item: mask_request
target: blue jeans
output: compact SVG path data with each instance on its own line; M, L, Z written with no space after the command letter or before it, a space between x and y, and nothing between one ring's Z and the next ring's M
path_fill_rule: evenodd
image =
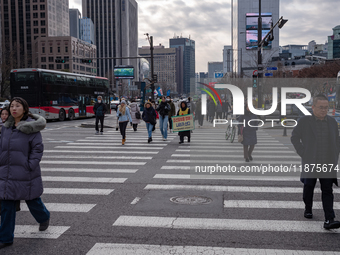
M14 239L15 220L16 216L16 201L12 200L1 200L1 215L0 238L0 243L12 243ZM32 200L27 200L25 201L31 213L35 219L38 223L42 223L46 221L50 218L50 214L43 203L40 197Z
M168 115L167 115L163 117L161 116L159 116L160 130L162 135L166 140L167 138L167 131L168 119Z
M153 125L149 123L146 123L146 127L148 132L148 138L151 138L152 137L152 133Z

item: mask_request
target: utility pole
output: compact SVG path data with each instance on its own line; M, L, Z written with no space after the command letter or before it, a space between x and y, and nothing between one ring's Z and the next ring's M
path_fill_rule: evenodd
M262 108L262 90L261 79L263 76L262 54L262 16L261 0L259 0L259 8L258 27L258 69L257 67L258 73L258 83L257 81L258 89L258 108Z
M150 45L151 64L151 91L152 89L151 99L154 100L154 96L155 84L156 80L154 78L154 58L153 53L154 49L153 42L153 36L150 36L150 38L148 33L144 34L146 35Z

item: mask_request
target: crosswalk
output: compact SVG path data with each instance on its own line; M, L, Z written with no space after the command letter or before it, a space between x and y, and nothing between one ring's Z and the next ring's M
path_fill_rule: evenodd
M253 154L254 161L249 163L244 162L242 145L236 142L232 143L224 140L224 131L218 131L213 133L209 130L200 129L193 132L190 143L176 144L173 152L153 177L153 181L145 185L144 190L151 192L155 191L153 198L157 197L157 193L182 195L195 194L210 196L217 194L221 196L223 214L215 214L216 217L190 217L189 213L185 213L185 208L192 205L182 205L177 213L171 213L155 215L154 211L150 209L151 214L134 212L119 216L111 226L115 229L154 229L161 233L171 230L173 235L191 232L177 232L181 230L190 231L195 235L204 236L205 231L220 231L218 235L237 235L246 231L245 235L254 235L254 241L266 232L273 238L273 243L280 243L281 233L288 233L293 238L302 235L315 235L319 237L340 234L339 230L326 230L322 228L323 217L322 204L319 197L315 201L313 208L316 220L307 220L303 217L302 186L299 180L299 174L277 176L253 175L219 175L217 179L211 176L192 173L194 164L219 163L234 164L238 170L243 165L274 164L279 165L300 164L300 159L292 148L289 139L281 140L269 135L266 131L258 130L258 141ZM321 250L297 249L291 250L289 246L280 246L280 249L270 249L235 247L227 247L205 246L198 242L196 246L164 245L152 245L139 242L135 243L96 243L88 253L88 255L97 254L340 254L336 250L332 251ZM131 204L135 206L147 204L150 197L136 197ZM340 203L335 201L334 206L337 215L340 211ZM282 210L282 214L271 214L272 210ZM162 206L170 206L171 202L168 198L168 202L162 202ZM340 189L334 188L335 197L340 193ZM315 194L321 194L320 188L315 188ZM198 214L200 210L199 205L195 205ZM241 217L231 214L239 212ZM215 207L211 206L212 214Z
M69 132L73 135L73 139L69 139L61 140L49 138L44 140L45 148L43 157L40 163L42 172L42 178L44 185L44 192L42 198L47 208L51 213L51 225L45 232L39 232L37 225L16 225L15 234L15 238L28 238L57 239L72 228L71 224L64 226L60 226L59 222L54 222L60 212L69 214L68 218L78 217L74 214L84 214L89 213L97 207L97 203L93 203L93 198L100 200L100 197L107 197L114 193L117 188L124 183L143 166L152 160L162 150L171 142L175 134L170 134L167 141L163 141L159 131L153 138L153 142L148 145L146 132L134 132L130 129L127 130L127 142L123 147L121 144L121 135L115 131L109 131L102 135L95 135L93 130L84 129L74 132L74 129L65 126L59 135L62 136L64 132ZM21 214L30 218L29 214L29 210L26 203L21 203ZM52 129L43 131L43 136L50 131L56 133L58 129ZM144 150L148 150L147 154Z

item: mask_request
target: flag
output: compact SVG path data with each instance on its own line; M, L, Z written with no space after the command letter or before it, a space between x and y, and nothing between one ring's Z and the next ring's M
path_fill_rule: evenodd
M167 91L167 96L170 96L170 90Z
M163 95L162 90L160 87L157 88L158 96L162 96Z
M156 90L154 90L154 95L157 95L158 94Z

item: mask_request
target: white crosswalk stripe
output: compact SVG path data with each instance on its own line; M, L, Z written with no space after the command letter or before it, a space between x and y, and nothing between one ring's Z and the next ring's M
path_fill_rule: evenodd
M96 204L84 204L66 203L44 203L50 212L81 212L86 213L88 212L96 206ZM20 203L21 211L29 211L28 207L27 207L26 203Z
M45 231L39 231L37 225L16 225L15 228L14 234L15 238L36 238L43 239L41 238L48 239L56 239L58 238L70 228L69 226L49 226L49 228Z
M159 245L139 244L125 243L127 244L115 243L96 243L86 255L131 255L135 254L138 255L156 255L165 254L182 255L187 254L191 255L198 254L216 254L225 255L236 254L259 255L259 254L272 255L282 254L289 255L334 255L339 254L338 252L326 251L317 251L295 250L271 249L257 249L235 248L220 247L202 246L179 246Z

